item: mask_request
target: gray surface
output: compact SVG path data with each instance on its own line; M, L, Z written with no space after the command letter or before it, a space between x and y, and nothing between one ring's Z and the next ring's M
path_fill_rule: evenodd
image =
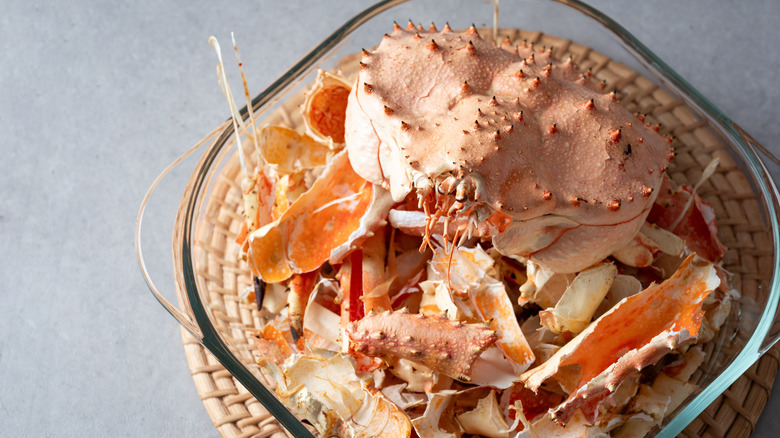
M0 239L3 249L0 266L0 436L217 436L190 378L177 326L147 291L136 264L132 238L137 208L145 190L160 170L227 116L214 76L214 56L205 39L215 32L226 47L230 31L235 31L242 45L249 82L255 92L261 90L343 21L367 5L362 1L324 3L298 0L224 3L197 1L160 2L145 0L134 2L50 2L38 5L4 1L0 24L0 141L3 149L0 164ZM627 3L614 0L592 2L623 25L762 143L778 152L780 89L777 85L780 3L770 0L741 3L735 1L679 2L672 0ZM773 437L780 433L780 399L777 386L754 436ZM169 236L164 229L153 231L167 244Z

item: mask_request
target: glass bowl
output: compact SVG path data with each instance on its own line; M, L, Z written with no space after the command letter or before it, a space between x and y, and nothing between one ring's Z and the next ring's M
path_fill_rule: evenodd
M668 170L677 182L695 183L710 158L719 157L721 164L718 173L699 189L704 199L715 206L721 239L729 249L723 264L734 275L730 284L742 294L717 338L706 346L707 359L692 378L699 388L652 433L666 437L678 434L778 340L777 307L780 294L780 278L778 214L780 208L778 191L756 151L765 149L617 23L587 5L571 0L527 0L501 4L498 33L555 47L556 58L571 52L579 66L591 69L597 78L606 80L608 89L616 89L629 110L646 113L675 137L678 156ZM240 227L238 176L239 168L233 145L235 141L232 124L226 122L166 169L149 189L139 212L135 238L140 266L150 288L161 304L241 382L293 436L312 436L306 426L281 404L256 364L250 336L259 323L258 311L240 297L252 280L246 264L237 260L239 246L232 242ZM317 69L353 72L361 48L374 46L395 21L403 24L411 17L422 23L447 21L453 29L464 29L473 23L485 28L494 23L494 6L483 1L418 0L378 2L345 23L251 102L258 126L266 123L299 126L297 107L302 101L302 91L314 83ZM173 266L164 258L161 235L142 234L142 223L171 220ZM178 305L171 304L170 292L175 290ZM150 246L156 251L153 256L142 250ZM180 204L174 198L183 192ZM240 113L248 118L246 107ZM481 33L489 39L489 30Z

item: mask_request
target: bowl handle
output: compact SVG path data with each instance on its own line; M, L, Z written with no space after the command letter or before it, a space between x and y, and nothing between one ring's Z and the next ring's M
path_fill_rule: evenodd
M736 129L752 152L758 157L758 164L764 172L766 185L771 190L767 197L768 202L771 203L776 211L780 211L780 193L775 182L772 177L770 172L763 160L762 156L780 165L780 159L768 149L762 145L737 124L732 124ZM762 355L774 346L780 339L780 305L777 310L768 332L759 348L758 354ZM775 264L780 263L777 259L780 255L775 254Z
M223 123L209 134L203 139L175 160L160 173L146 192L139 209L136 222L135 239L136 252L139 265L145 280L151 292L162 306L193 336L202 344L204 336L202 332L195 322L191 312L183 311L178 308L165 298L156 285L147 267L142 244L142 233L145 213L150 199L156 188L171 171L179 165L188 157L202 146L215 137L224 128L225 124Z

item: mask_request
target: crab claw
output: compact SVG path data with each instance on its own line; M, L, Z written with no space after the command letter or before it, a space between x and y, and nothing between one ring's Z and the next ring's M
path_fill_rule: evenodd
M436 371L459 380L468 381L472 365L482 351L499 339L496 332L481 324L465 324L440 317L396 311L377 314L371 314L358 321L352 322L347 326L346 332L356 351L371 356L394 356L420 363Z

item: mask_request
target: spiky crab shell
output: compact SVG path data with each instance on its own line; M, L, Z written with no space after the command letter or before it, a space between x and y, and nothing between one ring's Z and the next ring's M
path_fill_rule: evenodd
M470 374L473 363L486 348L496 342L498 336L495 331L482 324L466 324L437 316L430 316L400 311L370 314L361 320L349 323L346 332L356 351L371 356L394 356L417 362L445 375L464 381L470 381Z
M402 200L412 189L424 194L433 189L508 215L519 225L552 215L565 221L544 233L550 242L558 240L564 232L583 226L589 229L574 240L586 242L587 253L606 243L625 244L639 229L650 208L670 156L670 143L623 108L612 94L601 94L586 74L581 74L571 62L555 63L549 51L534 51L532 47L492 46L472 29L464 33L407 31L397 28L372 52L364 51L357 83L350 94L346 117L345 139L354 170L369 181L389 187L395 200ZM544 240L531 242L510 238L496 246L501 250L527 256L546 248ZM555 254L547 258L558 269L572 264L556 262L567 254ZM579 269L609 254L615 247L601 250ZM563 253L573 254L568 247Z

